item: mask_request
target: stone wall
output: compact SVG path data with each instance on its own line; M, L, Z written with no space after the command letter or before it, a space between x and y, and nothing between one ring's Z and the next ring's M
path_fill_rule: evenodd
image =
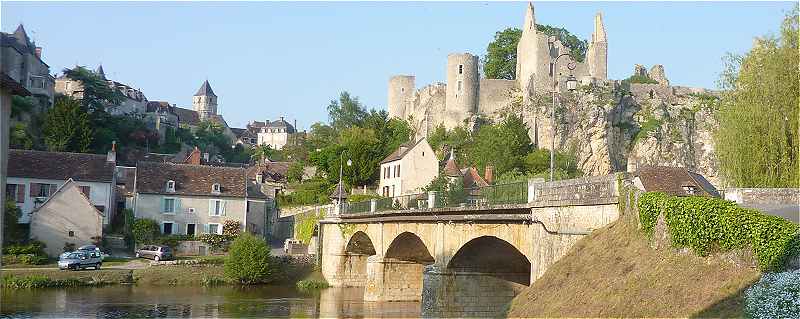
M424 297L422 305L422 317L429 317L454 318L467 316L481 318L503 316L507 305L515 296L528 286L520 284L483 273L461 272L455 272L438 268L434 266L425 267L423 293Z
M495 113L508 109L514 100L513 97L515 93L516 85L516 81L512 80L492 79L481 79L480 84L478 112L480 114L487 115L493 118Z
M791 204L800 205L800 188L728 188L723 191L725 199L733 201L740 204Z

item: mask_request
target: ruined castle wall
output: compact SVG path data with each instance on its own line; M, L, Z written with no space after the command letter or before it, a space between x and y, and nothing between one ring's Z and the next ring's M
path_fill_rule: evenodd
M443 83L435 83L424 87L417 91L412 102L406 112L406 119L410 119L412 124L417 132L418 136L425 136L427 131L435 129L438 124L444 121L443 115L445 109L446 91L447 85Z
M478 102L479 78L478 70L479 66L478 57L468 53L456 53L448 55L446 72L447 76L447 85L446 110L454 116L457 114L463 114L468 115L477 111Z
M516 80L488 79L481 79L480 82L479 101L478 112L480 114L491 116L491 114L506 108L511 104L513 100L512 96L516 87Z
M387 103L389 115L390 118L406 118L406 112L414 98L415 90L415 76L405 75L397 75L392 77L389 79L388 90L388 99Z

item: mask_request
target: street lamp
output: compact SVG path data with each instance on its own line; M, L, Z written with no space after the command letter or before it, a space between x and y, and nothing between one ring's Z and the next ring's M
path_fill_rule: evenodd
M342 183L343 169L343 154L348 150L343 150L340 155L340 165L339 178L339 182L337 194L338 198L338 203L341 207L342 203L342 197L343 187ZM352 166L352 161L348 158L347 163L347 167Z
M555 127L555 111L558 91L559 91L557 74L558 76L558 63L559 59L566 56L572 60L567 66L570 71L574 70L576 66L574 58L568 53L563 53L554 58L551 57L551 64L552 68L551 75L553 79L553 89L552 93L553 95L551 113L551 130L552 136L550 158L550 182L554 180L555 145L556 132ZM577 86L577 80L571 73L566 80L566 86L569 91L574 91ZM554 36L548 37L548 43L552 46L556 40Z

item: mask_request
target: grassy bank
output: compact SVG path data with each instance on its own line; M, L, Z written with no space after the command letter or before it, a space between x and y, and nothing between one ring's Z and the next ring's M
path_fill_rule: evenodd
M133 283L132 270L118 269L86 270L80 271L64 271L56 269L40 269L6 269L2 270L2 287L13 289L33 288L56 287L91 286L96 286L114 284L129 283Z
M760 278L760 271L751 265L738 265L721 256L699 257L691 252L686 253L677 251L669 246L653 249L646 235L638 229L638 221L632 213L626 213L616 222L587 236L576 243L564 257L550 267L544 275L514 299L510 308L509 317L743 317L743 291Z

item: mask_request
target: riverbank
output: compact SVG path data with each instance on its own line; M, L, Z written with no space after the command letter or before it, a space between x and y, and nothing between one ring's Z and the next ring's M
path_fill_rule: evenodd
M6 268L2 270L2 287L8 289L18 289L56 287L97 286L124 284L136 284L156 286L199 286L238 285L224 276L224 258L211 258L183 259L173 263L169 262L152 265L138 261L133 261L138 265L129 269L121 268L110 269L70 271L53 268ZM273 257L271 263L272 267L272 280L268 284L293 284L297 281L309 275L313 270L313 259L289 257Z

